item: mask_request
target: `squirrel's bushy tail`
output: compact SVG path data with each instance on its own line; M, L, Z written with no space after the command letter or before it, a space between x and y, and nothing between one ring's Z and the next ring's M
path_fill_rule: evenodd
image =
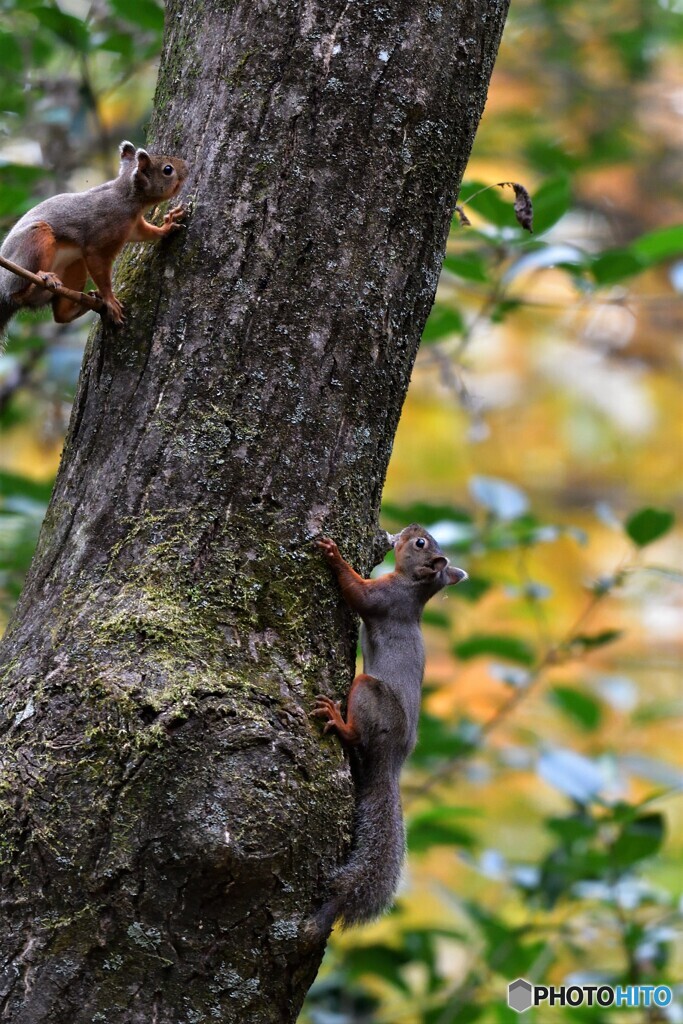
M4 348L5 338L5 328L16 311L16 306L11 302L3 298L0 294L0 349Z
M398 886L405 852L405 833L400 800L398 777L388 771L357 786L354 837L350 859L333 877L330 884L331 895L309 921L308 928L311 933L325 938L338 918L344 927L370 921L379 916L390 904Z

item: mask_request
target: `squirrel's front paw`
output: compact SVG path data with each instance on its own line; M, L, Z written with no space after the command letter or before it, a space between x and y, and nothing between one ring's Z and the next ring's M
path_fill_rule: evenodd
M338 548L335 542L328 538L322 538L316 541L317 545L328 560L333 561L340 557Z
M314 708L310 716L327 720L323 730L325 734L334 729L345 724L341 715L341 707L340 702L334 701L329 697L322 695L318 695L315 700Z
M51 272L41 272L39 275L45 287L52 290L52 289L64 286L59 276Z
M168 212L164 218L164 227L167 233L169 232L180 229L185 227L185 225L179 222L185 218L187 212L184 206L179 205Z
M311 717L319 718L325 721L323 732L327 734L334 729L344 746L356 746L360 741L360 737L356 728L350 721L346 723L341 712L341 704L324 695L318 695L315 700L314 708L311 713Z

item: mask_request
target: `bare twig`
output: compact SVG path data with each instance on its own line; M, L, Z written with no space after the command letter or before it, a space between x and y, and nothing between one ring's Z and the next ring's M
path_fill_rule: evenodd
M106 312L106 306L102 300L79 291L75 291L61 284L57 285L50 278L46 281L39 275L33 273L1 256L0 257L0 266L25 279L42 289L46 289L55 293L90 310L103 314Z

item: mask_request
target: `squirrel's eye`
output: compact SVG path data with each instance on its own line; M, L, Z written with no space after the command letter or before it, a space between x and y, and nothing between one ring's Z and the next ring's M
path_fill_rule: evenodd
M168 164L163 168L163 174L167 176L169 176L173 174L174 169L172 165Z
M418 538L415 543L418 548L422 548L424 547L426 542L424 538Z

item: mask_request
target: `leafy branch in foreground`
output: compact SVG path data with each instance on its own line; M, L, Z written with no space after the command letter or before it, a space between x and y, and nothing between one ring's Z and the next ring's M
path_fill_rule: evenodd
M571 661L580 660L621 638L622 630L608 628L588 633L587 627L599 606L634 574L648 568L640 564L640 550L662 537L673 527L674 517L671 511L647 507L631 515L623 525L623 532L631 544L610 575L600 576L589 587L590 595L584 609L559 639L550 638L543 602L550 593L530 578L525 555L534 544L554 540L565 531L584 541L583 533L571 527L544 526L527 514L527 497L517 488L505 481L475 476L470 487L488 515L483 528L465 532L468 550L483 551L515 546L518 551L519 591L535 621L543 649L539 655L527 640L514 635L477 633L455 643L453 653L461 662L488 655L503 659L504 664L493 664L493 674L513 690L486 721L478 724L466 719L461 725L453 754L430 766L429 775L415 787L406 786L411 801L425 795L451 776L518 707L538 688L550 671ZM570 708L569 714L585 719L594 713L581 700L581 691L560 692L555 697L556 702Z
M532 577L528 557L533 548L569 536L585 543L585 535L574 527L541 523L530 513L527 495L506 481L478 476L469 485L479 513L447 506L385 506L385 514L392 524L419 517L471 570L471 577L456 596L474 604L493 592L495 582L476 570L500 552L509 552L517 569L517 585L506 589L528 609L538 639L514 632L467 633L452 646L461 661L490 657L489 673L512 689L493 714L480 724L467 717L454 724L425 713L412 767L421 782L405 788L410 811L407 843L414 859L440 851L438 882L431 884L443 912L429 925L398 905L392 926L359 947L335 949L330 956L331 971L314 986L309 1001L310 1021L443 1024L470 1022L506 1024L513 1019L506 1000L507 982L521 976L542 984L566 982L568 965L575 965L573 978L599 984L673 984L669 965L677 918L676 897L643 877L644 865L660 851L667 836L663 802L674 783L628 799L606 757L593 757L528 734L509 750L525 760L505 762L505 746L496 749L489 768L535 769L539 779L569 801L569 808L545 810L530 823L520 816L512 853L479 845L490 832L477 797L485 741L558 669L608 647L620 637L620 630L592 625L595 612L631 579L653 567L642 563L642 550L671 531L674 517L666 510L648 507L637 511L618 526L629 547L611 573L592 582L585 607L559 638L552 637L551 591ZM562 676L548 688L549 704L589 741L604 722L603 706L594 694L571 684ZM450 784L457 769L465 768L458 791L468 790L467 803L454 804ZM433 629L450 630L451 618L439 609L427 617ZM555 1014L570 1023L569 1011L556 1007ZM611 949L611 957L596 957L597 950ZM503 788L500 774L492 775L496 787ZM648 1023L658 1019L647 1010Z

